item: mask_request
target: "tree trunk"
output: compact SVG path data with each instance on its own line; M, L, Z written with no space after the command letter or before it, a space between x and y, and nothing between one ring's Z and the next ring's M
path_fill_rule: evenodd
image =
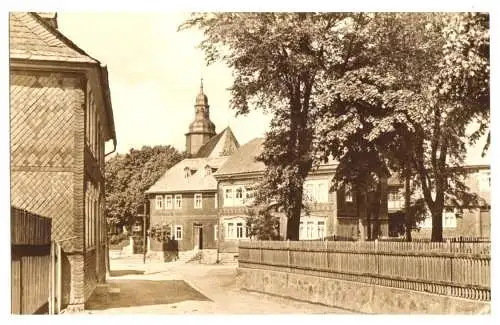
M300 218L300 212L298 215L294 213L294 214L288 217L287 223L286 238L287 240L298 241L299 239Z
M366 228L365 221L366 223L367 210L366 193L362 193L364 192L358 190L357 193L357 199L358 219L359 241L365 241L366 239Z
M443 240L443 235L442 214L442 210L444 209L440 208L442 209L434 209L431 211L432 215L432 224L431 241L434 242L442 242Z
M381 233L381 227L380 225L381 215L380 215L382 211L381 206L383 203L382 197L383 185L380 181L377 185L376 190L374 193L374 201L372 205L372 212L373 218L371 219L373 223L372 226L370 239L373 240L378 239Z
M412 233L413 222L412 217L410 214L411 195L410 182L410 174L408 168L405 168L405 177L404 175L405 181L404 187L405 203L405 227L406 241L411 242L412 240Z

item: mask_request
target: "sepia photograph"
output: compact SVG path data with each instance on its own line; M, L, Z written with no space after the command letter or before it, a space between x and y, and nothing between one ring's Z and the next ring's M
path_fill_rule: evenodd
M481 11L423 12L331 11L248 12L12 11L8 12L10 192L10 310L12 315L91 315L170 314L207 315L380 314L491 315L491 302L490 41L490 13Z

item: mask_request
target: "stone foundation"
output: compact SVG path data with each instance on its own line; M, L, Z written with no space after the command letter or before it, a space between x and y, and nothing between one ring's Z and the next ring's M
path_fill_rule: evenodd
M491 313L491 306L489 302L477 301L401 289L368 284L307 275L276 271L245 268L238 268L238 285L243 289L281 296L309 302L318 303L355 312L375 314L485 314Z

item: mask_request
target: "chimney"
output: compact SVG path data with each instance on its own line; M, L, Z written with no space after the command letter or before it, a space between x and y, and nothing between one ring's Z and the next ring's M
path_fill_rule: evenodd
M56 29L58 28L57 19L57 12L37 12L36 14L41 18L48 24L53 28Z

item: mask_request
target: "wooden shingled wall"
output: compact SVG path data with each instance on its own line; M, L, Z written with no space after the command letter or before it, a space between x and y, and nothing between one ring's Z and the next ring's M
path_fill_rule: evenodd
M11 131L11 204L23 209L52 218L53 239L62 239L74 236L73 222L74 206L75 135L74 111L84 109L84 95L81 76L70 74L12 70L10 75Z

